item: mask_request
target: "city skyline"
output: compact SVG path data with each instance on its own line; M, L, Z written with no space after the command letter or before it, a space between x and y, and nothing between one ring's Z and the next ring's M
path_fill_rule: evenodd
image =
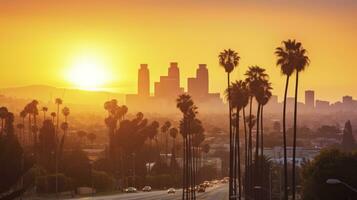
M342 2L333 0L323 1L319 0L305 4L298 1L262 3L225 0L221 3L210 1L185 1L181 3L156 0L150 6L142 1L118 2L85 1L46 2L33 0L25 1L2 1L0 8L0 24L3 29L0 39L0 65L7 69L1 71L5 78L0 80L1 87L9 87L39 84L60 87L92 89L107 89L121 93L133 93L136 89L136 66L144 62L152 66L152 80L157 81L169 61L180 62L182 77L188 77L194 75L196 63L206 63L212 74L218 74L211 77L211 90L223 93L225 86L224 75L217 62L217 54L225 48L237 49L242 58L240 64L232 75L232 79L239 79L251 64L264 67L270 75L275 93L282 97L284 81L275 62L274 49L281 44L282 38L295 38L304 43L313 61L305 76L301 77L301 92L313 87L324 100L335 101L345 94L357 96L354 78L348 75L357 73L353 59L357 44L356 13L357 3L353 1ZM75 80L80 75L94 79L94 83L86 80ZM281 30L281 22L287 26ZM186 87L185 81L180 84ZM229 24L235 24L232 28ZM221 30L231 30L226 32Z

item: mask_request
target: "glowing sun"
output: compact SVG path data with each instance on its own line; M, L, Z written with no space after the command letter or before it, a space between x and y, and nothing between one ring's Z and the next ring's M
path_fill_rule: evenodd
M96 90L100 89L108 82L110 77L108 72L103 63L98 59L94 57L89 57L85 56L87 57L80 57L77 59L75 61L68 72L68 77L71 82L77 87L80 89L89 90Z

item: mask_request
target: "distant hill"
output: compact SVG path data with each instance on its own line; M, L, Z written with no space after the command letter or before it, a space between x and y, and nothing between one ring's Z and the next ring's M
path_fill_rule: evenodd
M102 106L106 100L113 99L117 99L120 104L123 104L125 100L125 94L114 93L102 91L89 91L74 89L58 88L50 86L42 85L31 85L29 86L20 87L4 88L0 88L0 95L20 99L26 99L30 100L35 99L41 101L45 103L53 103L55 98L59 97L63 99L66 104L88 105L93 106Z

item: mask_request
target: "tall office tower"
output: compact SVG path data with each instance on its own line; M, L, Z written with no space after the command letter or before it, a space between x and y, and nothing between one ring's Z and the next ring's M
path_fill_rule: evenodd
M207 65L205 64L199 64L199 68L196 71L196 77L199 82L200 86L201 84L201 89L200 93L204 95L208 94L209 90L209 81Z
M180 94L184 91L183 90L180 86L180 78L178 64L175 62L171 62L168 71L168 75L166 76L160 76L160 80L159 82L155 82L155 89L154 94L155 92L155 97L170 99L170 100L174 99Z
M150 96L150 78L148 66L147 64L142 64L141 63L140 68L138 71L138 95L141 96Z
M315 94L313 90L306 90L305 93L305 105L306 107L311 109L315 107Z
M197 99L202 99L207 98L209 90L208 70L206 66L206 64L199 64L199 66L197 70L196 71L196 77L192 78L188 78L188 93L193 97Z

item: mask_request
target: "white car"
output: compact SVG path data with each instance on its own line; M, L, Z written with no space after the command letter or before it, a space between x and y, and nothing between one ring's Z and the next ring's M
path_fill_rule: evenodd
M168 194L175 194L176 190L173 188L169 188L167 191Z

